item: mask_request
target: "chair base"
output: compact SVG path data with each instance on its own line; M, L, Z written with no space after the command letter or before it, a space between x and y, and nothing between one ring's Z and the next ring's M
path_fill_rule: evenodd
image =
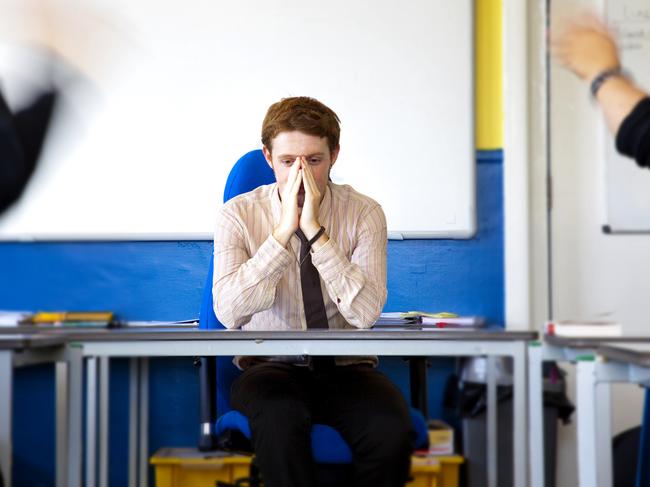
M216 450L218 445L217 444L217 440L214 434L208 433L202 433L199 438L198 446L198 450L202 452L206 452Z

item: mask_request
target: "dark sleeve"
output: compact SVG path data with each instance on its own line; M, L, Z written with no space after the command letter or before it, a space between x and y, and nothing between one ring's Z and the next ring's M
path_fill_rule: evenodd
M0 94L0 214L18 199L34 171L41 152L47 131L54 109L56 94L53 90L38 95L27 107L12 115L3 97Z
M0 214L18 198L23 188L26 179L27 169L24 156L17 132L13 123L13 118L4 98L0 93Z
M650 96L640 101L630 113L623 121L616 136L616 148L622 154L634 158L639 166L643 167L650 168Z

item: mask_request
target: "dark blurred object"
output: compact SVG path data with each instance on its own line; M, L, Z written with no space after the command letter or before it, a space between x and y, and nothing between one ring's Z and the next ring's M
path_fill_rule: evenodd
M27 106L12 114L4 98L0 92L0 215L18 200L35 170L54 111L57 97L57 91L53 89L37 94Z
M462 432L460 443L465 460L462 485L469 487L483 486L487 477L487 390L484 377L479 374L487 369L479 364L484 358L463 361L461 377L453 376L448 381L445 393L445 407L455 411L462 419ZM575 408L566 395L566 373L553 362L544 362L543 367L543 432L545 480L545 487L555 487L555 483L558 419L567 425ZM496 372L497 392L497 486L502 487L513 486L513 412L512 365L510 360L501 359L497 364Z
M100 10L95 2L72 2L76 5L46 0L11 0L5 2L0 20L0 39L7 48L7 62L2 65L0 91L0 215L12 206L20 197L37 167L48 132L52 132L53 116L59 117L57 111L60 107L67 117L70 113L69 101L78 98L80 91L88 95L89 81L97 82L107 77L109 60L120 44L119 36L121 32L108 6ZM84 105L82 110L85 114L89 108ZM75 126L75 137L79 136Z
M638 426L620 433L613 438L613 467L614 487L636 487L636 483L638 455L640 442L641 426Z
M616 148L622 154L634 158L639 166L650 169L650 96L640 101L623 121L616 136Z

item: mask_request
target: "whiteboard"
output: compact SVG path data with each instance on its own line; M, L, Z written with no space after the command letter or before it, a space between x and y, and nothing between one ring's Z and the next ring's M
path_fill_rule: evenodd
M261 124L268 106L283 97L302 95L314 96L336 111L342 122L341 151L331 176L335 183L348 184L378 201L385 211L391 238L470 238L475 232L475 201L473 0L415 0L403 3L392 0L331 0L326 3L300 0L256 0L229 2L222 0L91 0L111 15L107 21L120 53L112 52L111 73L90 89L67 93L65 105L72 114L54 131L61 136L48 141L47 152L21 203L0 220L0 239L179 239L210 238L228 174L237 158L260 146ZM83 130L67 119L82 119Z
M631 160L618 154L610 136L605 138L606 216L606 231L615 232L650 232L650 170L642 169ZM606 4L606 16L608 23L615 30L621 51L622 64L632 75L636 83L645 89L650 91L650 3L646 0L608 0Z

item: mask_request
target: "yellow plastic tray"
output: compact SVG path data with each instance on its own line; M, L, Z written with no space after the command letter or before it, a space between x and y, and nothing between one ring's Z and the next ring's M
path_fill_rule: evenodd
M249 476L250 466L252 460L251 456L225 454L217 452L203 453L191 448L162 448L149 460L155 469L155 475L156 487L214 487L217 481L233 483L238 479ZM459 467L463 462L463 458L459 456L431 456L425 457L413 456L412 461L411 474L412 480L406 486L411 487L458 487Z

